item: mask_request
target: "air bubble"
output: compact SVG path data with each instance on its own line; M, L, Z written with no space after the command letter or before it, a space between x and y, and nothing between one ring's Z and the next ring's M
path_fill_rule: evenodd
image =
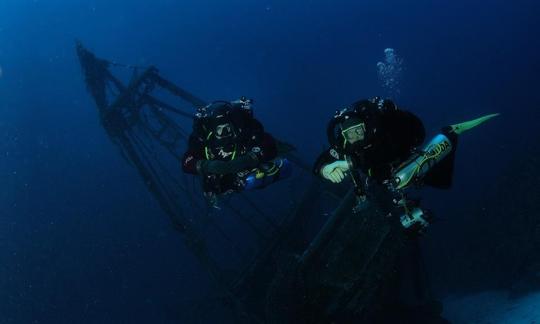
M394 97L400 93L400 83L403 70L403 60L398 56L393 48L386 48L384 51L384 61L377 63L378 78L381 83L381 85L385 91L387 96Z

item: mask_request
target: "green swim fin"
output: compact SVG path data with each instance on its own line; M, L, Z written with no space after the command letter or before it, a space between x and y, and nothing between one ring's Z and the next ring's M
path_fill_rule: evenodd
M499 113L494 113L496 114L490 114L479 118L464 122L452 125L450 125L452 132L453 132L458 135L462 134L462 133L471 129L483 123L488 120L493 118L499 115Z

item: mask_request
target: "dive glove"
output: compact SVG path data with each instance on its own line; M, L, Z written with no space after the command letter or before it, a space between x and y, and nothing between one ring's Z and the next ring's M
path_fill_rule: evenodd
M323 167L321 171L321 175L326 179L334 183L340 183L345 177L345 172L349 171L349 166L346 160L338 160Z

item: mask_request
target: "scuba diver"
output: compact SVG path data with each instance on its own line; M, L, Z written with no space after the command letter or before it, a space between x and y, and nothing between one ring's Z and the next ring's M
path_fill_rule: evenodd
M331 147L320 155L314 165L314 173L333 183L341 183L349 173L358 199L357 212L366 202L366 189L371 181L386 185L393 194L394 205L404 212L400 218L402 226L414 233L421 233L429 224L431 217L428 212L418 207L419 202L407 198L404 192L407 188L424 184L438 188L449 188L452 183L454 161L458 135L498 115L493 114L462 123L445 127L421 149L417 148L425 141L425 131L422 121L412 113L398 108L392 101L376 97L369 100L363 100L356 102L349 107L337 112L328 125L327 134Z
M189 138L188 148L183 157L182 162L183 172L202 176L203 193L210 206L217 208L217 200L219 195L246 190L259 189L286 177L290 174L290 165L286 159L277 157L277 144L273 137L264 131L263 125L253 117L252 100L243 97L238 100L230 102L226 101L216 101L198 110L194 120L193 131Z

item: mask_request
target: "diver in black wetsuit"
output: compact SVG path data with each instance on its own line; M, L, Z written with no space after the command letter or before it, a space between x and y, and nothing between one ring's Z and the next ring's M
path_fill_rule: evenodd
M333 183L341 183L346 177L352 179L357 199L357 205L353 208L353 212L366 211L365 217L377 216L380 210L383 216L390 210L389 216L398 216L398 221L392 223L405 229L405 233L415 237L429 225L430 215L420 207L418 201L407 199L406 190L411 186L425 184L440 188L447 188L451 186L458 135L497 115L489 115L466 122L445 127L422 147L425 137L425 131L422 121L412 113L398 108L392 101L378 98L356 102L349 107L337 112L328 125L327 134L331 147L323 152L316 161L313 169L314 173ZM405 271L395 271L391 281L385 289L383 311L374 313L378 323L448 323L440 317L442 306L431 299L424 286L425 282L421 275L424 271L417 242L413 239L404 241L399 254L403 253L395 268L409 269L410 279ZM411 280L411 300L403 300L398 293L408 291L402 283ZM365 247L379 249L377 244L375 247Z
M400 110L392 101L376 98L368 100L361 100L338 112L330 122L326 131L331 147L320 155L314 166L314 173L334 183L340 183L347 174L351 174L359 201L365 201L365 184L374 181L386 184L390 190L396 193L396 203L407 211L406 217L401 217L402 225L407 228L418 225L424 229L428 224L425 213L420 209L405 204L418 202L407 201L401 191L412 185L425 184L439 188L449 188L452 182L454 160L458 135L467 130L472 128L497 115L489 115L470 121L445 127L423 149L418 149L425 139L425 131L421 120L411 112Z
M410 112L399 110L392 101L375 98L370 100L363 100L356 102L349 107L338 112L328 125L327 134L331 147L320 155L315 164L314 172L322 177L335 183L341 182L344 178L346 172L352 167L360 170L374 179L382 181L389 178L394 168L410 156L414 148L421 144L425 137L424 127L420 119ZM348 165L347 158L349 158L352 165Z
M263 125L253 117L251 106L252 101L243 97L239 100L231 102L225 101L217 101L199 110L194 121L193 131L189 139L188 148L183 157L182 164L184 172L201 176L203 180L203 188L204 194L214 208L218 195L250 189L262 188L272 182L284 177L287 164L285 159L276 159L277 153L277 147L276 142L272 136L264 131Z

